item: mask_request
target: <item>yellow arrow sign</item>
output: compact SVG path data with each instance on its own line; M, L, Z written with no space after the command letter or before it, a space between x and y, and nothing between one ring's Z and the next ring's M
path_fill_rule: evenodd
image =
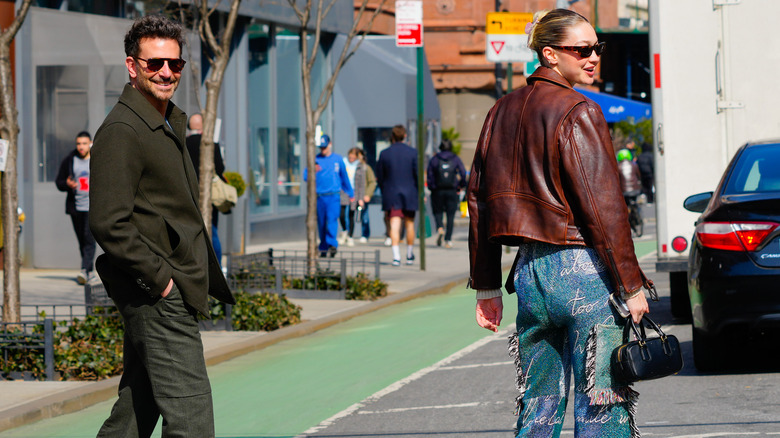
M533 14L529 13L499 12L491 12L487 14L486 31L487 34L525 34L525 26L533 20Z

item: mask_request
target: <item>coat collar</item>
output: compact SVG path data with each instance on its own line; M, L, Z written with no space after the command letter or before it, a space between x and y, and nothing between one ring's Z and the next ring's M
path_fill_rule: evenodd
M145 122L151 131L162 129L174 135L180 147L183 146L186 130L186 114L181 110L172 102L168 104L165 118L154 108L144 96L129 83L127 83L124 88L122 94L119 99L119 102L125 105L134 112ZM170 124L171 130L165 122L166 118Z
M536 82L547 82L559 85L566 88L573 89L566 79L554 70L548 67L541 66L536 69L536 71L528 78L527 82L530 84Z

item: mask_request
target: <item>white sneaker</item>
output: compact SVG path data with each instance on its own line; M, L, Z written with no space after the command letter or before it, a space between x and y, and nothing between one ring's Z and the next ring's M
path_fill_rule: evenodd
M359 239L359 243L363 244L368 243L368 239L364 236Z
M453 248L452 242L450 241L445 241L445 243L444 247L448 249Z
M386 246L390 246L392 245L392 241L391 238L387 237L384 242L385 247Z
M339 244L345 244L347 240L347 232L345 231L341 232L340 232L338 237L337 240Z
M348 237L346 241L346 245L349 247L353 247L354 245L354 241L352 237Z
M81 285L85 285L89 279L89 275L86 270L81 270L79 274L77 275L76 279L77 283Z

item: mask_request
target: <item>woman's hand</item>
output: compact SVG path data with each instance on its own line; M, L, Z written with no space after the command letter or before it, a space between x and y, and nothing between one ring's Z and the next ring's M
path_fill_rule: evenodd
M639 324L644 314L649 313L649 306L647 301L643 292L637 294L633 297L625 301L628 307L633 320L635 323Z
M493 332L497 332L502 318L503 307L502 296L486 299L478 299L476 306L476 318L478 325Z

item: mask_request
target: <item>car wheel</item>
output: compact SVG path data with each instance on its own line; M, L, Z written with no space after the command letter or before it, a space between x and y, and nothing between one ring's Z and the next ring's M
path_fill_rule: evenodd
M670 303L672 316L682 322L692 322L692 317L690 299L688 292L688 287L687 272L669 272L670 286Z
M692 341L693 347L694 364L697 369L702 372L708 372L717 370L722 363L718 353L723 349L723 344L718 342L714 336L705 334L700 329L692 328L693 337Z

